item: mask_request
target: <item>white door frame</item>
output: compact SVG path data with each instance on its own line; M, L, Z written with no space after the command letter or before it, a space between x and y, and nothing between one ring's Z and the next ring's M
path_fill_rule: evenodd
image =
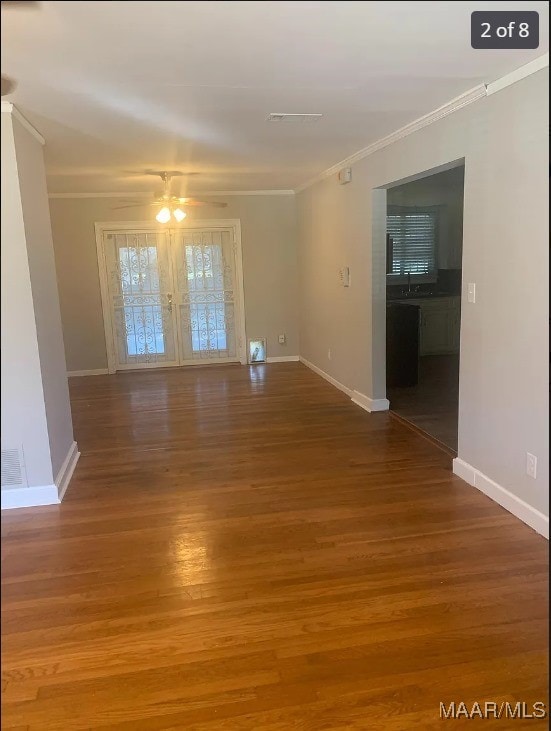
M111 375L117 371L114 328L109 296L107 266L104 244L104 232L109 231L120 231L138 229L145 229L154 232L163 232L169 230L232 230L233 248L235 260L236 288L236 322L237 356L241 364L247 364L244 292L244 286L240 219L200 219L168 226L147 221L121 221L95 222L95 229L97 256L106 349L108 365L108 371ZM205 365L199 361L195 365Z

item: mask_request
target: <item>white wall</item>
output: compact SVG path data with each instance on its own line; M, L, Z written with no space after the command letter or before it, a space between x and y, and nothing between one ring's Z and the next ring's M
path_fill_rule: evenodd
M438 206L438 224L437 265L439 269L460 269L462 257L464 166L459 166L449 170L401 185L390 188L387 192L387 204L391 205L411 207Z
M335 176L321 180L298 195L301 355L349 388L376 399L385 397L385 306L385 256L381 208L385 203L385 191L376 190L464 157L465 163L463 254L463 307L462 312L459 435L458 456L538 511L548 514L548 115L548 68L474 103L354 163L350 185L339 186ZM538 455L538 477L534 480L525 474L526 451ZM352 287L338 287L338 268L347 265L351 268ZM477 303L466 304L465 287L467 282L477 282ZM382 230L373 238L373 225Z
M53 477L41 374L34 309L19 186L12 119L11 114L1 113L1 122L1 314L1 399L2 449L17 449L23 446L25 457L27 478L29 486L39 486L53 483Z
M42 381L48 429L53 475L57 475L73 442L73 432L59 301L42 145L15 119L14 127L15 145L21 200L34 307Z
M194 209L187 215L194 219L237 218L241 220L244 277L246 330L248 337L267 337L268 357L298 356L298 310L295 200L293 195L227 196L228 207L220 209L208 206ZM95 240L94 222L106 221L151 221L155 212L148 206L127 210L113 210L122 203L119 199L96 198L76 199L52 199L50 203L53 235L68 371L103 369L107 367L107 361ZM287 340L283 346L278 343L278 334L286 334Z
M74 448L72 426L49 216L42 145L20 120L2 107L2 343L2 449L23 449L28 486L32 488L45 488L57 498L57 492L54 482L63 464Z

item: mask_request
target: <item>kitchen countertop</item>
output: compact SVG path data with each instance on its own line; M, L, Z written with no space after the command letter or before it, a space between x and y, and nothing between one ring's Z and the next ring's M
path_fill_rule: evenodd
M412 293L410 294L403 294L391 297L387 297L387 304L395 302L402 303L413 303L423 301L439 299L460 299L460 294L440 293Z

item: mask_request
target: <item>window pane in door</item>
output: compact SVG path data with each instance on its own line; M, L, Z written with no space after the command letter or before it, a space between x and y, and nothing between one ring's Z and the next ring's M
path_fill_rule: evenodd
M106 232L103 238L111 309L111 319L113 327L113 341L116 369L125 368L173 365L178 362L172 306L172 284L168 240L164 232L130 230Z
M118 248L119 256L120 283L123 297L123 313L126 336L126 356L151 355L161 355L165 353L163 316L159 291L159 278L156 246L129 247L123 246Z
M224 283L224 266L221 245L213 243L206 245L186 245L185 250L188 290L190 294L190 319L192 350L196 353L227 350L226 323L227 314L223 295Z

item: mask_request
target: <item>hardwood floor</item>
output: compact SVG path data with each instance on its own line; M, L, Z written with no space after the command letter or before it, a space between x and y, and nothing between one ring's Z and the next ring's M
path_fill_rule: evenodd
M445 446L457 453L458 433L459 369L459 354L454 355L438 355L424 356L419 359L419 380L417 385L412 387L395 387L387 389L392 411L397 415L423 431Z
M547 701L547 541L451 473L449 457L384 413L369 414L299 363L178 369L70 379L75 432L82 455L63 505L6 512L2 515L3 729L70 730L83 729L220 731L371 730L441 729L440 703ZM484 720L484 728L547 728L547 720Z

